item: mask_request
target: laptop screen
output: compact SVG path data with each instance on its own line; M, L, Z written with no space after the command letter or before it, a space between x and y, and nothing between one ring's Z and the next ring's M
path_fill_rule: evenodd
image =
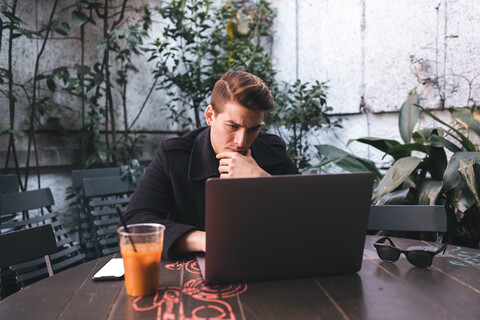
M301 175L290 175L254 178L228 179L211 178L206 181L206 232L205 277L206 283L225 283L310 276L354 272L360 270L373 183L373 173L349 173L347 174Z

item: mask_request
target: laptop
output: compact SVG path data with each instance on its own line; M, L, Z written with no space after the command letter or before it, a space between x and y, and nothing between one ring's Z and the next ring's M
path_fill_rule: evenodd
M239 282L321 276L357 272L361 267L373 182L373 173L345 173L341 174L307 175L289 175L266 177L227 179L211 178L206 181L206 255L197 257L202 274L206 284L219 284Z

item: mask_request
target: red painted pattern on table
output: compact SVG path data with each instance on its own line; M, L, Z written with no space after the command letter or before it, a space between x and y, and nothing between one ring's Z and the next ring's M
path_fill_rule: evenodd
M174 263L166 265L165 267L170 270L177 271L182 269L183 267L188 272L194 274L201 274L201 272L200 268L196 259L194 259L183 263L178 261Z
M247 291L247 286L244 282L235 285L213 286L206 286L202 278L187 281L181 290L179 286L159 287L155 296L151 304L144 306L145 300L142 296L133 300L133 308L137 311L147 311L157 309L157 319L167 320L171 320L175 319L175 306L179 304L179 320L194 320L207 319L200 315L208 310L216 316L208 316L209 319L237 320L230 304L222 299L232 298ZM185 268L186 271L193 274L201 274L201 273L196 259L185 262L176 262L172 264L166 265L167 269L176 271ZM183 302L180 302L180 292L183 296L183 300L186 296L190 296L196 300L205 302L207 303L190 310L185 310Z

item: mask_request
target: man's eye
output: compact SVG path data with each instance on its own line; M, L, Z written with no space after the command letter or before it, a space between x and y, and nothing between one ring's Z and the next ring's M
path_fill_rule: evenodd
M234 129L238 129L238 125L228 125L229 128Z

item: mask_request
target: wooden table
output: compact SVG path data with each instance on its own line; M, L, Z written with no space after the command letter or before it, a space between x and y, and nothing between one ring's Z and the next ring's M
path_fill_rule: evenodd
M413 267L403 255L396 263L381 262L376 253L373 244L378 237L367 235L361 272L354 274L285 280L257 282L242 284L208 287L204 286L196 261L163 261L158 295L135 298L126 295L123 281L107 282L93 282L90 277L112 257L106 257L88 262L36 283L0 302L0 319L196 319L200 318L233 319L480 319L480 251L449 245L447 254L436 256L432 267L425 269ZM420 243L412 240L394 239L395 245L405 248Z

